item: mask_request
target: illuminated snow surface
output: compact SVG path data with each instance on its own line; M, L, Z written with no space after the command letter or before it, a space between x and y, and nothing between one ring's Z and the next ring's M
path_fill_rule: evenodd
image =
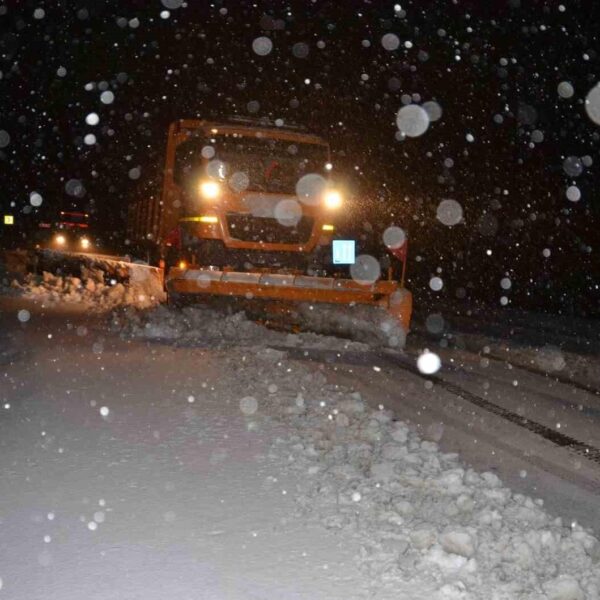
M292 598L297 599L446 599L591 600L600 596L600 545L588 530L550 515L541 502L511 491L495 474L467 467L456 454L443 453L431 438L442 438L442 429L429 428L428 440L388 410L377 408L378 384L363 378L366 371L385 379L380 367L359 366L349 372L350 384L324 363L295 359L310 350L368 353L367 345L314 334L295 335L268 330L238 314L224 316L205 308L174 309L162 307L146 312L124 307L110 317L93 316L85 303L48 302L59 283L53 280L30 301L15 297L2 300L2 329L21 350L4 361L0 429L3 459L0 552L3 599L62 600L121 598L152 600L166 597L204 599ZM406 381L395 393L427 403L427 389Z
M140 308L146 308L157 305L164 297L161 283L154 272L142 265L112 262L123 265L122 269L126 272L127 281L125 283L110 277L102 266L102 261L95 261L91 268L81 267L82 273L80 277L66 275L62 276L45 271L38 275L29 273L21 281L13 280L11 284L12 289L27 298L53 303L70 303L83 304L91 310L102 312L121 306L134 306Z
M178 312L161 305L153 312L128 314L126 327L137 328L135 334L151 338L172 339L195 341L206 335L216 344L230 339L230 343L239 343L241 339L261 341L265 336L273 342L297 344L298 338L303 342L327 344L327 339L317 334L334 335L350 338L356 343L366 343L398 349L404 348L407 335L402 325L383 308L360 305L347 306L323 305L300 303L295 310L294 320L317 335L305 334L301 338L284 336L267 330L250 321L239 311L226 317L201 305L185 308L181 319ZM44 271L39 275L29 273L19 280L13 280L9 290L28 298L49 303L64 303L79 304L94 312L104 312L121 307L144 309L153 307L166 299L157 271L144 265L92 258L88 265L81 265L81 276L59 275ZM348 341L344 348L361 348ZM339 347L339 341L334 341L334 347ZM115 270L121 277L115 278Z
M125 340L82 313L66 316L31 305L25 331L32 353L5 368L2 402L11 402L0 423L3 448L2 563L3 597L40 599L129 598L404 598L592 599L598 597L600 548L595 538L577 525L569 526L548 515L539 502L512 492L493 473L479 473L464 466L456 455L445 454L386 410L372 410L352 388L330 382L318 366L290 359L286 352L267 347L272 333L252 323L225 319L211 323L212 332L232 341L235 329L242 345L222 347L183 347L129 338L140 324L134 321Z

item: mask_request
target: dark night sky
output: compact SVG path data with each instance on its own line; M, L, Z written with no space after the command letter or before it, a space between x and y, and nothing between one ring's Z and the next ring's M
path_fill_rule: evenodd
M10 142L0 149L0 205L5 212L13 201L25 228L59 208L78 205L92 210L96 225L117 248L121 244L127 202L140 192L141 182L158 186L167 125L174 119L193 116L218 119L230 115L251 115L301 123L331 140L337 169L352 181L355 226L382 228L394 222L410 234L412 286L427 298L429 278L441 268L446 300L465 295L498 304L501 295L508 295L513 303L559 310L598 311L599 246L599 127L587 117L583 101L597 80L599 62L597 33L600 9L590 2L550 2L375 1L299 2L189 1L162 18L165 6L182 4L176 0L82 1L0 1L0 129L10 134ZM407 102L422 103L435 99L444 113L421 137L397 140L396 112ZM436 220L436 207L446 197L461 203L465 223L447 228ZM593 160L576 178L566 173L562 163L568 156ZM259 35L271 38L274 49L266 56L257 56L251 44ZM387 32L399 36L400 48L386 51L381 40ZM569 81L576 90L572 98L561 98L556 89L561 81ZM578 185L582 199L571 203L564 194L570 185ZM33 190L44 198L39 210L29 204ZM510 292L501 291L499 281L507 275L514 284ZM97 126L86 125L86 115L95 111L101 118ZM101 102L102 90L115 94L111 105ZM69 180L81 181L84 196L69 195L78 186ZM84 135L95 134L95 144L86 145Z

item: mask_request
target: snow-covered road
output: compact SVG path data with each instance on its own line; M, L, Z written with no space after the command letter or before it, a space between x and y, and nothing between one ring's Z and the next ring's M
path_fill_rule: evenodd
M358 586L353 560L357 544L346 536L332 535L295 517L294 480L285 476L286 457L275 456L271 450L276 435L285 434L268 416L239 409L247 383L235 380L236 364L243 354L220 354L199 349L150 346L103 332L103 317L91 317L74 305L46 310L33 303L12 299L3 305L2 327L19 359L3 368L1 429L2 481L0 575L3 581L2 597L14 599L150 598L350 598ZM32 317L22 328L14 327L15 315L26 306Z
M20 297L0 298L1 414L0 594L2 598L64 600L119 598L148 600L169 597L196 599L347 598L593 600L600 595L600 545L573 520L600 532L600 464L543 434L553 428L579 441L584 449L598 447L600 401L595 395L466 351L440 350L444 368L433 381L416 374L413 367L421 341L417 339L404 357L341 341L266 331L249 322L229 318L202 324L211 313L188 313L186 323L198 326L195 336L177 329L178 317L162 308L153 322L122 313L116 323L87 312L84 305L62 303L50 308ZM540 427L526 428L501 413L525 416ZM520 493L543 499L545 508ZM482 398L502 411L474 402Z
M600 531L600 397L573 386L559 383L550 378L523 370L504 361L487 360L475 354L453 350L439 351L446 366L435 377L424 377L415 369L416 353L409 347L405 359L378 352L367 357L350 353L335 355L312 352L312 356L327 360L331 379L360 390L372 404L377 402L394 411L397 417L414 423L424 438L437 442L444 451L460 453L461 459L477 469L496 473L516 491L544 499L545 506L555 514Z

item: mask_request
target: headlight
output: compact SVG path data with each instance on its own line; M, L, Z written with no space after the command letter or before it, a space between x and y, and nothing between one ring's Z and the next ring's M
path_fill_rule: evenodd
M64 235L60 234L59 234L55 236L55 243L60 246L62 246L66 244L66 239Z
M83 249L89 249L89 248L91 245L91 243L89 239L84 237L85 238L81 238L80 243L80 244Z
M205 180L200 183L199 190L201 195L204 199L211 200L217 199L221 193L221 187L219 183L215 181L211 180Z
M326 207L330 209L335 209L339 208L342 204L343 200L341 193L336 190L332 189L325 192L324 201Z

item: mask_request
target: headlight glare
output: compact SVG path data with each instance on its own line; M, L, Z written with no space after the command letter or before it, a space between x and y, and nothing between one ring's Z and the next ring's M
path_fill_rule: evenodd
M342 205L343 201L342 195L339 191L334 189L331 189L325 192L324 201L326 207L330 209L337 209Z
M204 199L211 200L217 199L221 193L221 187L219 183L213 180L205 180L200 183L199 190L201 195Z

